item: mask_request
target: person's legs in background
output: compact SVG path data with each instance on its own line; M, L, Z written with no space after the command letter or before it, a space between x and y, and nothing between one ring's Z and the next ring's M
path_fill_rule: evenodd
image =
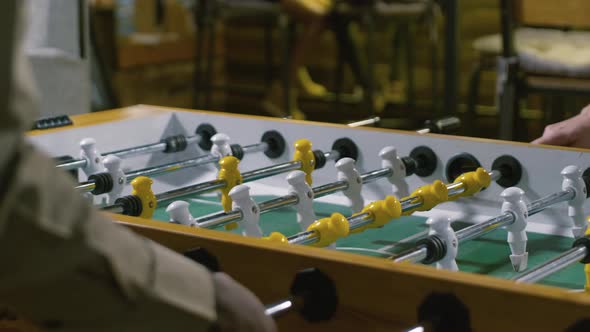
M282 8L288 13L291 18L304 26L304 30L295 43L288 68L286 79L289 81L290 91L283 91L279 81L273 84L269 93L263 102L263 108L269 113L276 116L290 115L294 119L305 119L304 113L299 109L297 101L299 89L306 94L317 97L321 97L327 93L326 89L312 80L304 64L306 56L311 48L318 43L321 33L325 27L327 18L331 10L332 4L332 0L280 0ZM285 93L288 94L287 110L282 110L282 107Z

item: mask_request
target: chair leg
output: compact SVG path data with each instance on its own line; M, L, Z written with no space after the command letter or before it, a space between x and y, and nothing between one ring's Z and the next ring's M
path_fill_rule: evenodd
M479 99L479 92L481 77L481 73L483 70L483 66L482 61L478 61L472 70L470 75L469 84L467 111L465 115L464 126L464 131L467 135L472 136L476 133L477 106Z
M413 37L414 33L411 24L407 24L404 30L405 34L406 62L406 105L410 111L411 110L415 109L415 77L414 73L415 65L415 53L413 41Z
M374 74L375 58L374 54L375 38L375 22L373 13L368 10L365 13L365 23L367 27L367 43L366 52L367 56L366 65L366 93L365 104L367 108L368 114L372 117L376 115L376 112L374 100L375 93L374 88L375 84L374 79ZM379 112L383 112L383 109L380 109ZM363 72L360 69L359 72Z
M205 93L205 100L204 105L205 109L210 109L211 105L212 96L213 88L213 81L214 53L215 49L216 29L216 17L210 17L207 41L207 55L205 79L206 80Z
M519 95L517 78L518 70L518 59L515 57L500 57L498 60L497 73L496 96L496 104L499 109L500 123L499 138L506 140L514 140L514 135L515 124L519 114L518 110L519 106Z
M362 86L364 94L363 106L365 106L368 114L373 114L372 99L373 101L372 78L372 66L364 65L359 53L358 47L354 41L349 29L350 23L348 19L335 15L333 19L333 29L336 37L339 53L344 61L348 64L357 82ZM368 45L372 44L371 40L373 35L372 30L373 30L372 25L369 21L367 24ZM372 57L369 51L367 54L368 58ZM372 61L366 61L370 63Z
M337 49L337 61L335 71L334 91L333 112L339 112L341 105L343 89L344 71L344 58L342 49L339 46Z
M265 64L266 69L265 76L265 86L267 89L271 86L274 75L274 56L272 38L272 24L271 20L265 20L264 32Z
M431 59L431 95L433 112L439 116L442 116L442 108L440 107L439 92L439 79L438 46L438 31L436 21L436 5L432 0L429 6L431 6L427 16L427 26L429 34L429 40Z
M296 27L293 22L289 21L286 25L284 30L285 34L285 38L284 39L285 43L284 52L284 59L282 79L283 101L283 112L286 117L290 114L291 102L291 84L294 79L293 74L291 70L293 59L292 55L296 36Z
M399 80L400 76L399 74L400 68L400 64L399 59L401 47L401 29L396 25L393 35L392 42L392 56L390 60L390 65L389 80L394 81Z
M196 36L196 42L195 59L193 83L194 84L193 101L193 105L196 109L200 108L200 98L203 86L203 48L206 25L205 23L207 12L207 4L208 0L200 0L195 8L194 18L195 16L195 24L197 28Z

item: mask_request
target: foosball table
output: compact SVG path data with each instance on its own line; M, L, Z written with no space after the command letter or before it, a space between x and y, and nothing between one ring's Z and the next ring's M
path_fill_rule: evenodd
M166 108L140 105L123 109L73 117L73 126L29 132L30 141L56 159L57 166L77 177L79 184L76 189L123 226L192 258L214 270L222 269L254 292L267 305L267 314L277 317L279 331L588 331L590 297L584 263L590 263L590 239L587 228L590 151L374 128L351 128L339 125Z

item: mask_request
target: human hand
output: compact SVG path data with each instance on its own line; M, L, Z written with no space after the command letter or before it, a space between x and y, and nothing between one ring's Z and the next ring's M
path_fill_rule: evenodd
M224 273L217 272L212 275L215 291L216 308L218 317L217 327L219 332L276 332L277 329L273 319L265 314L265 308L255 295L249 290Z
M543 135L530 143L534 144L542 144L586 148L590 148L590 105L588 105L577 115L571 118L545 127Z

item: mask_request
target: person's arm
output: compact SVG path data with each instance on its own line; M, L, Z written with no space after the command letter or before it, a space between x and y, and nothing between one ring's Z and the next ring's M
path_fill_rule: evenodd
M0 176L0 303L42 326L59 330L82 331L86 329L117 331L207 331L214 325L240 331L272 331L275 325L264 315L262 306L255 296L231 279L212 275L203 267L159 245L116 225L89 205L73 188L74 184L67 174L56 169L52 161L27 143L23 135L32 118L32 85L25 57L22 53L22 31L16 28L22 0L2 0L0 4L0 67ZM237 306L246 302L252 307L243 311ZM228 298L224 303L219 300L221 293ZM237 291L226 292L227 286ZM243 323L244 315L251 321Z
M590 105L588 105L577 115L564 121L549 125L545 128L542 136L531 142L534 144L540 144L566 146L584 148L590 148Z

